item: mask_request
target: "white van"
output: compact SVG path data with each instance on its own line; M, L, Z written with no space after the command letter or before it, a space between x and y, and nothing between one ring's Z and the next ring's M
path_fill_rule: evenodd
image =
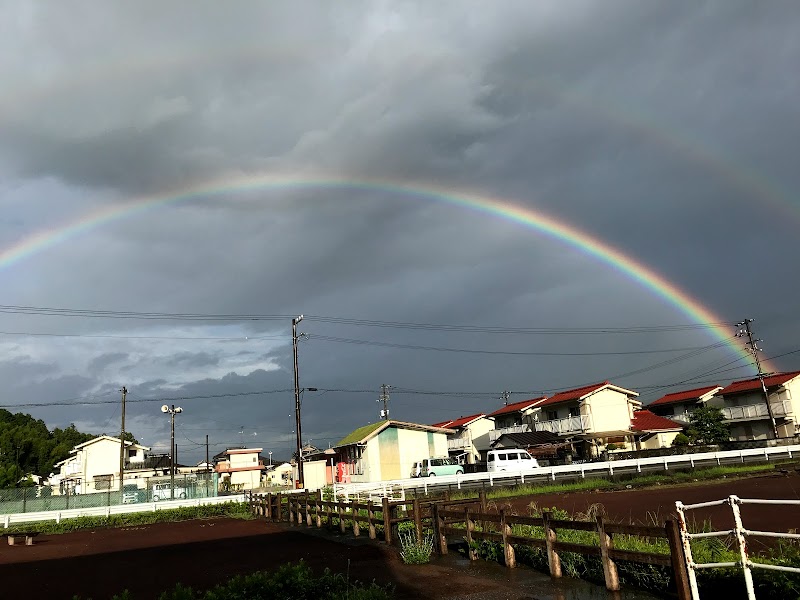
M487 472L503 472L501 471L516 472L525 471L535 469L539 467L537 460L530 455L525 449L503 449L501 450L490 450L487 455Z

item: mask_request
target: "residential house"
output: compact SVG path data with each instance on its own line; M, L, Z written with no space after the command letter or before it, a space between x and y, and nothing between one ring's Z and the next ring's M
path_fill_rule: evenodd
M50 480L58 482L58 487L53 490L53 494L83 494L106 491L117 488L120 482L120 438L103 435L78 445L71 450L68 458L56 464L59 469L59 474ZM150 448L125 441L124 467L126 480L129 476L129 472L137 469L145 460L145 454Z
M480 413L433 425L437 427L444 427L455 430L455 434L447 439L448 452L451 457L456 457L463 464L474 464L485 460L486 454L490 448L490 432L494 430L494 420L483 413Z
M671 447L675 438L683 429L683 425L679 422L660 416L648 410L638 410L634 412L630 427L634 434L636 450L657 449Z
M292 487L294 466L289 462L287 461L275 461L272 465L267 467L264 479L266 485L273 486L288 487Z
M262 474L265 469L264 462L260 455L262 448L231 448L218 455L228 456L226 460L219 460L215 466L215 470L219 475L221 485L232 490L256 489L261 487Z
M685 425L689 423L691 414L696 408L703 406L717 394L722 388L722 386L706 386L699 388L671 393L663 396L647 405L647 409L655 414L681 423Z
M456 433L452 429L427 425L390 420L384 420L358 428L333 446L339 457L336 476L337 482L375 482L409 477L413 464L421 459L431 457L446 457L448 453L447 437Z
M770 416L760 378L753 378L733 382L718 392L719 401L714 403L721 408L730 428L731 438L735 440L752 440L774 438ZM793 437L800 432L798 421L800 409L800 371L764 376L764 382L769 400L769 404L778 432L778 437Z
M600 383L558 393L536 404L533 409L534 427L535 431L547 431L572 440L578 456L582 458L589 458L599 455L605 445L611 443L632 449L634 442L634 435L630 427L634 412L641 408L641 402L637 400L638 393L604 381Z
M494 429L490 434L490 444L495 442L501 435L509 433L519 433L530 432L534 430L533 425L534 420L533 416L535 407L540 403L544 401L546 397L541 397L508 404L486 416L494 420Z

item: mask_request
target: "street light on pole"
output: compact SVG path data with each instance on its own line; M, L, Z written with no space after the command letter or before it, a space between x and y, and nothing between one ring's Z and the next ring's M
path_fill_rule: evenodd
M173 406L163 405L160 410L164 413L169 413L171 416L171 437L170 460L171 465L170 474L171 493L170 494L171 500L174 500L174 486L175 464L174 456L175 450L175 415L182 412L182 408Z

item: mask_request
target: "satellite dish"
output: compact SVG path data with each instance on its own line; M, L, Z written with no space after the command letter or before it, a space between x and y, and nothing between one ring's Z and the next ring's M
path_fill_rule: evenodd
M164 414L165 413L169 412L169 406L167 405L162 405L161 410Z

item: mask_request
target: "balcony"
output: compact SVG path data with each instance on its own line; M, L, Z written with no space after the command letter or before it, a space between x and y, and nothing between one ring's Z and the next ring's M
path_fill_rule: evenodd
M470 447L472 444L471 436L468 432L463 435L447 439L448 445L448 450L463 450Z
M590 428L590 419L588 415L579 415L558 419L535 422L535 431L548 431L555 434L562 434L579 433L585 431Z
M722 410L725 420L734 421L762 419L769 418L769 413L767 409L766 403L752 405L723 407ZM779 402L772 402L770 403L774 417L784 417L790 412L790 408L787 402L783 401Z
M498 439L503 435L510 433L527 433L531 431L530 425L526 424L521 424L523 425L518 425L494 430L490 431L490 443L492 443Z

